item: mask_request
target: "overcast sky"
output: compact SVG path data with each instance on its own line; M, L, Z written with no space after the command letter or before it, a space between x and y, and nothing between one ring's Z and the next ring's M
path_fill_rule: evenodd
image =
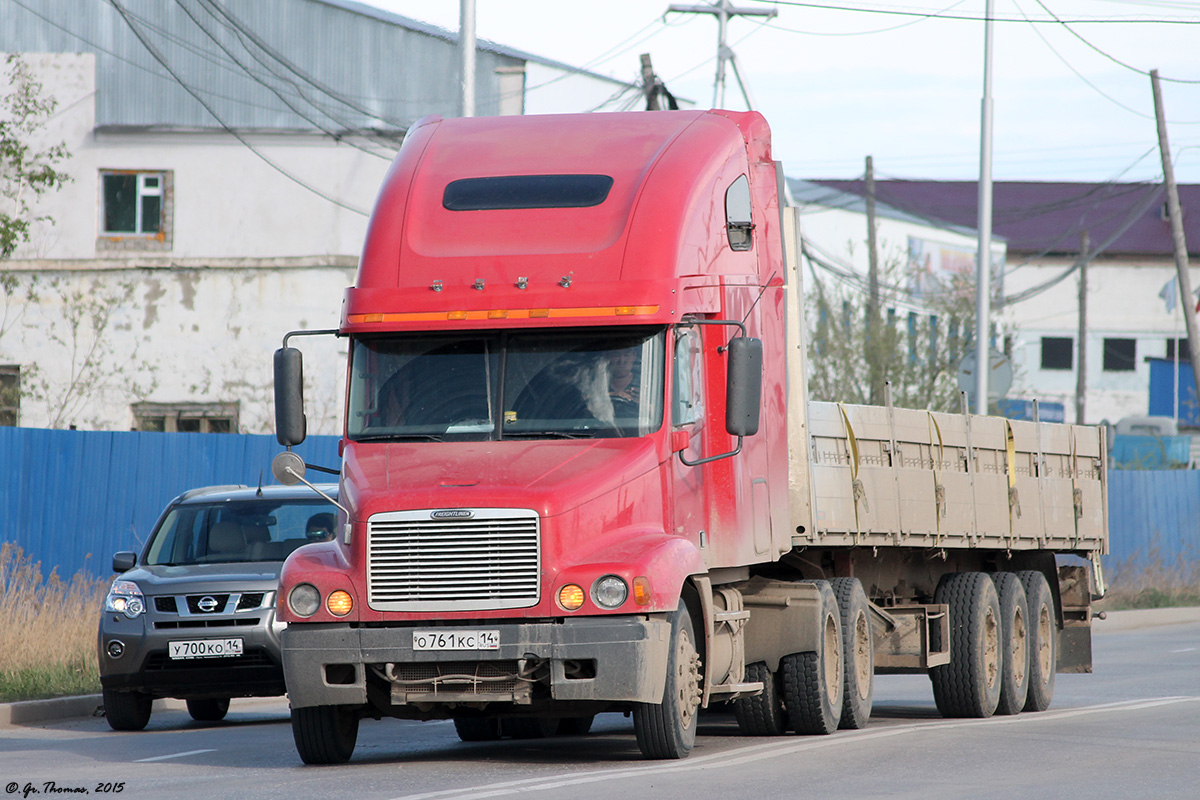
M757 107L772 125L775 153L790 177L850 178L863 174L865 156L872 155L879 178L971 180L978 179L984 56L984 0L816 0L801 3L734 0L739 8L778 9L776 18L742 17L731 20L728 36ZM993 173L996 180L1093 181L1161 180L1149 69L1160 72L1177 181L1200 183L1200 2L1157 0L994 0L993 94L994 98ZM650 52L655 70L674 94L711 107L718 26L713 15L669 13L667 0L476 0L477 37L633 82L639 78L639 53ZM453 30L458 28L459 0L364 0L370 4ZM731 73L724 105L735 110L746 107Z

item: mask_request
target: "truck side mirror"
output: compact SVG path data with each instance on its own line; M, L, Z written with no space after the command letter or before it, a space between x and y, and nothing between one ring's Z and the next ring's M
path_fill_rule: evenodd
M729 434L741 437L754 435L759 429L762 386L762 371L763 351L761 339L740 336L731 340L729 344L726 395L726 429Z
M286 346L275 351L274 356L274 378L276 433L278 442L287 448L302 443L306 437L306 419L304 414L303 391L303 371L301 350Z

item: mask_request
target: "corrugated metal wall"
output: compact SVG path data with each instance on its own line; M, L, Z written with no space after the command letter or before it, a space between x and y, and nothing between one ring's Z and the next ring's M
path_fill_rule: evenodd
M0 541L16 542L33 560L41 562L44 576L55 566L63 578L83 569L98 577L110 574L111 555L118 550L138 550L168 502L187 489L220 484L275 483L270 471L271 458L282 449L272 436L129 432L92 432L0 427ZM313 436L295 450L309 463L334 468L340 467L336 436ZM310 481L333 480L332 476L310 473Z
M1150 565L1157 561L1170 568L1182 561L1200 560L1200 470L1167 470L1161 471L1111 470L1110 475L1109 495L1110 561L1140 563Z

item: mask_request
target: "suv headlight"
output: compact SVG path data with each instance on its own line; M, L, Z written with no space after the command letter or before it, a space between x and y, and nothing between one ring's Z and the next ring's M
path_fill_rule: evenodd
M120 580L115 580L111 587L105 601L105 611L121 613L133 620L146 611L145 599L139 587L134 581Z

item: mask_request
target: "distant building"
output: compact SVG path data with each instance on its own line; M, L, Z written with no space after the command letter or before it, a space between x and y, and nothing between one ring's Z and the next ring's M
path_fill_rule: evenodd
M1169 385L1151 413L1151 359L1174 359L1177 347L1186 372L1189 354L1175 277L1176 270L1164 188L1160 184L995 182L993 230L1008 243L998 317L1016 333L1009 343L1016 374L1011 395L1063 403L1068 421L1075 419L1079 294L1078 269L1086 233L1088 257L1085 423L1156 413L1173 406ZM977 222L977 183L971 182L876 180L877 200L918 218L974 228ZM1179 186L1194 291L1200 287L1200 185ZM863 180L816 180L822 186L863 196ZM1184 398L1181 418L1195 404Z
M23 57L58 104L42 142L66 142L72 183L43 200L37 211L54 219L34 226L31 240L0 267L18 282L4 297L7 324L0 339L0 424L108 429L266 433L272 429L271 354L289 329L337 327L342 290L352 281L374 196L407 128L421 116L459 114L458 34L347 0L224 0L217 4L152 0L0 0L0 44ZM618 110L637 106L641 88L480 39L476 63L477 115ZM345 349L327 337L303 344L309 356L309 428L318 434L339 432Z

